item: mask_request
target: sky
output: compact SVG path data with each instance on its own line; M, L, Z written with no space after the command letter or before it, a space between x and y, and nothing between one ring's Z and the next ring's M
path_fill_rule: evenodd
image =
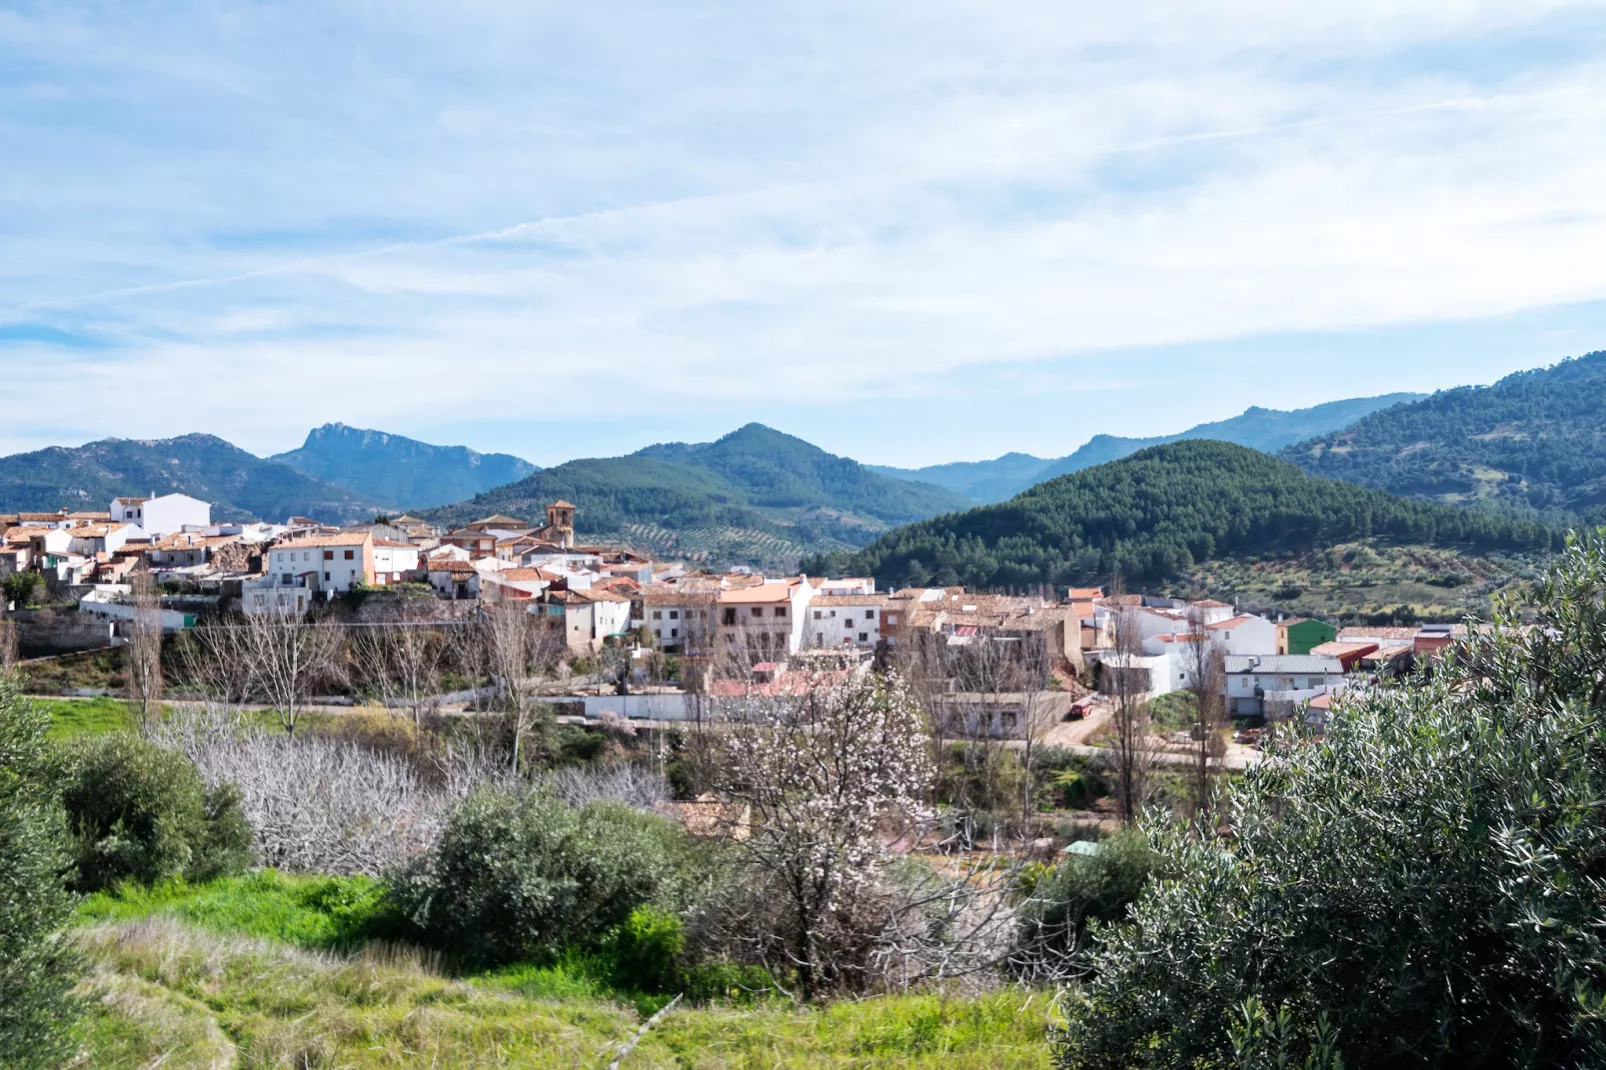
M707 440L756 419L862 461L910 466L1024 451L1059 457L1096 433L1161 434L1244 410L1479 382L1606 346L1606 6L1541 0L1310 0L773 3L305 2L0 2L0 383L0 451L206 431L261 454L290 449L328 420L556 463L674 439Z

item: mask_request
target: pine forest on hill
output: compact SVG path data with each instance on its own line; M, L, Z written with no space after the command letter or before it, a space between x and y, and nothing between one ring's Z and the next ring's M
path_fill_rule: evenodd
M351 488L316 479L280 462L260 458L212 435L192 434L165 440L105 439L74 448L55 447L0 458L0 511L105 510L113 497L179 492L212 503L214 520L266 519L281 522L291 515L306 515L326 522L349 523L366 520L388 504Z
M1313 474L1449 504L1488 504L1561 523L1606 521L1606 350L1539 369L1515 373L1490 386L1468 386L1440 392L1423 401L1374 413L1349 427L1285 449L1280 455Z
M1559 545L1559 534L1542 524L1492 511L1459 509L1400 498L1379 491L1308 476L1293 465L1238 445L1200 440L1153 447L1123 459L1039 484L1008 502L917 523L886 534L858 552L822 555L804 563L809 572L873 574L883 585L959 584L980 589L1103 581L1117 573L1134 583L1161 584L1186 579L1203 563L1270 555L1295 555L1359 540L1457 550L1477 554L1546 552Z
M458 525L498 513L532 521L542 517L547 503L562 497L577 505L576 531L596 541L619 540L667 554L715 563L740 562L770 568L792 568L801 554L860 547L890 527L966 507L965 498L944 488L879 476L851 459L834 456L804 441L752 423L710 444L658 444L628 456L575 460L537 472L517 482L421 515L439 523Z

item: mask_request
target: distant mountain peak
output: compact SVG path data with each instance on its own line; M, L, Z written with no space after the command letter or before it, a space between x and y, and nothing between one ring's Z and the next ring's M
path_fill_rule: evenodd
M483 454L462 446L439 446L388 432L353 427L341 422L331 422L310 430L302 447L272 458L307 474L363 492L399 508L422 509L468 498L495 487L515 482L538 470L537 466L508 454Z

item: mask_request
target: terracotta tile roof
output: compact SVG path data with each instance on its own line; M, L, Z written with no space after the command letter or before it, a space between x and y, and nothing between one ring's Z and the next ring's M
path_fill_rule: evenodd
M1350 643L1331 641L1313 646L1308 653L1315 655L1341 657L1348 655L1363 655L1377 650L1379 645L1375 642L1354 642Z
M1367 639L1385 640L1390 639L1413 641L1421 630L1417 627L1383 626L1353 626L1340 629L1337 634L1337 640L1346 642Z
M274 549L291 549L356 546L373 542L371 532L342 532L291 539L275 544Z
M54 529L41 526L19 525L7 529L4 534L4 540L8 542L23 543L30 541L32 537L44 534Z
M552 503L552 508L560 508L577 509L577 507L571 503L562 499Z
M1211 630L1232 630L1245 624L1264 619L1248 615L1240 615L1226 620L1208 624L1206 627Z
M809 603L810 607L858 606L883 607L887 604L887 596L883 594L849 594L845 595L817 595Z
M757 585L723 590L718 595L717 601L721 604L764 604L790 602L794 584L781 581L769 581Z
M513 569L505 569L487 574L490 578L501 581L514 582L528 582L547 581L551 578L544 570L533 568L515 568Z
M1191 603L1193 606L1207 608L1232 608L1230 604L1217 600L1204 600Z
M677 606L690 605L705 606L712 605L716 600L715 591L644 586L640 593L644 605L655 606Z
M477 573L477 570L472 563L466 561L450 560L430 560L427 566L428 571L433 572L464 573Z
M380 538L374 540L374 547L382 547L408 549L417 549L416 545L412 543Z

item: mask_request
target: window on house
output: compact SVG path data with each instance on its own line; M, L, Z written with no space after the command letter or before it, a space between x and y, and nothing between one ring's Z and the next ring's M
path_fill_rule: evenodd
M753 606L753 616L758 617L762 617L764 614L764 606Z
M1000 722L1003 728L1010 731L1016 727L1018 718L1016 713L1012 711L1004 711L1000 717Z
M679 614L678 610L670 610L669 615L669 620L679 620Z
M344 560L354 560L354 550L349 549L344 552Z
M662 610L655 610L653 613L653 620L662 620Z
M824 645L824 632L816 632L816 645L823 647Z
M679 633L678 628L671 628L671 638L678 638Z
M331 577L329 572L325 571L323 574L323 580L326 582L330 581Z
M815 610L813 616L815 620L822 620L822 611L818 610Z
M787 610L785 606L776 606L774 613L775 618L785 618L787 615Z
M875 611L872 609L866 611L866 621L873 621L875 618Z
M325 550L323 553L323 560L329 561L334 559L334 552L331 550Z
M726 608L724 612L724 624L729 625L734 625L737 620L737 614L735 608Z
M858 635L858 640L860 643L864 643L868 641L868 634L861 631Z

